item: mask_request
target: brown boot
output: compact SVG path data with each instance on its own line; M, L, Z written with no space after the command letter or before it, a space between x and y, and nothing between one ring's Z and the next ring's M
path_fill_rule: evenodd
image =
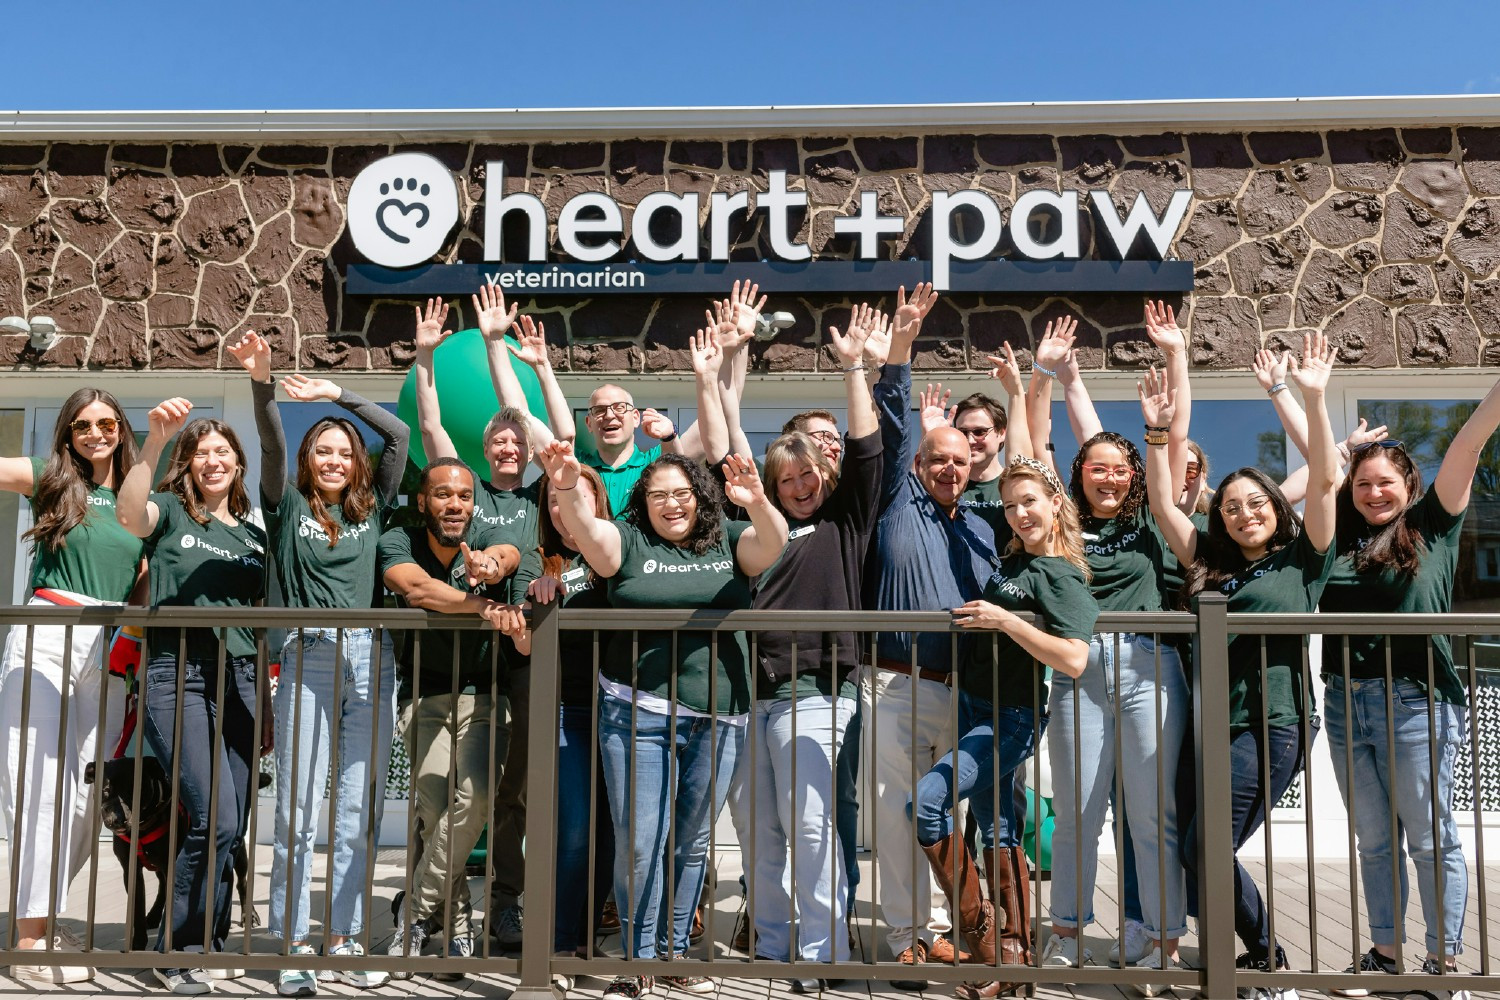
M1008 965L1031 965L1033 957L1030 918L1030 897L1029 870L1024 850L1018 847L985 850L986 876L992 898L999 907L1003 924L997 943L1002 963ZM974 986L960 986L954 993L963 1000L985 1000L1005 996L1035 996L1035 983L993 983Z
M985 965L993 965L995 960L995 940L994 911L991 903L982 897L979 874L964 841L955 833L933 845L924 848L937 882L949 899L965 943L974 960ZM983 996L991 984L974 984L970 986L961 985L957 988L960 996L968 989L976 996ZM957 867L958 883L954 883L955 863Z

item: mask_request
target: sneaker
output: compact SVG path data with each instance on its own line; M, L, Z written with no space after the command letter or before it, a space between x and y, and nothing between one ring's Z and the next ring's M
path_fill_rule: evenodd
M521 947L523 936L523 909L518 903L499 909L494 919L492 934L494 944L503 949L512 949Z
M612 980L603 993L604 998L615 997L625 1000L637 1000L641 997L650 994L653 984L653 978L649 976L618 976Z
M178 995L201 995L211 992L214 988L213 982L209 979L204 970L199 969L187 970L172 970L156 968L152 970L156 977L169 992Z
M1089 949L1082 949L1082 963L1080 957L1079 941L1077 937L1066 937L1053 933L1049 938L1042 955L1041 963L1044 967L1067 968L1076 968L1083 964L1092 964L1092 955Z
M20 982L43 986L71 984L91 980L94 974L93 969L86 966L17 965L11 965L11 977ZM82 950L81 944L71 932L59 927L52 941L52 951L78 952ZM48 952L47 941L38 939L28 950Z
M1411 991L1405 994L1406 1000L1470 1000L1470 991L1461 988L1452 990L1434 987ZM1422 962L1421 972L1431 975L1443 975L1445 970L1441 959L1429 957ZM1445 969L1449 975L1456 977L1456 971L1452 966Z
M215 981L228 981L243 978L247 971L242 968L210 968L199 971L209 979Z
M1349 974L1360 973L1374 973L1397 974L1398 970L1394 959L1386 957L1373 947L1359 958L1358 964L1353 964L1344 971ZM1351 986L1346 988L1329 990L1330 994L1338 997L1361 998L1369 996L1372 992L1369 988Z
M1242 1000L1299 1000L1300 995L1296 989L1290 986L1258 986L1254 987L1238 987L1236 996ZM1269 959L1255 959L1247 952L1237 956L1236 968L1263 972L1273 971ZM1278 960L1276 964L1276 971L1283 971L1289 969L1289 964L1278 947Z
M703 994L716 992L717 984L713 979L692 973L682 975L664 976L657 977L667 988L678 989L691 993ZM684 954L678 954L673 957L673 962L685 962L687 958Z
M421 955L430 937L424 921L413 921L406 925L408 931L402 932L400 923L387 949L387 955L397 957L416 957ZM391 973L392 978L399 980L409 979L412 974L409 970L399 970Z
M1161 947L1153 947L1142 959L1132 964L1137 968L1177 970L1182 970L1186 967L1175 959L1169 960L1163 966ZM1142 997L1156 997L1172 988L1155 984L1138 984L1134 987Z
M315 995L317 987L317 974L311 970L299 969L297 970L282 970L277 976L277 991L279 995L289 997L303 997ZM290 955L311 956L318 954L310 945L303 944L293 946L290 951Z
M1125 965L1137 965L1156 948L1154 940L1142 922L1127 918L1124 934L1112 944L1108 952L1108 961L1111 966L1119 967L1121 962L1122 945Z
M446 954L448 958L466 959L474 956L474 943L471 937L456 934L449 942ZM467 973L463 971L447 971L436 973L434 978L440 981L451 982L461 981L467 977Z
M925 963L927 955L927 949L924 941L916 939L911 947L904 950L897 958L898 963L904 966L919 966ZM904 992L921 992L927 990L928 984L926 980L891 980L890 984L893 989Z
M318 973L320 981L338 981L360 989L377 988L386 984L391 978L389 973L381 971L334 970ZM358 941L349 938L325 953L329 956L339 958L351 958L362 957L365 953Z

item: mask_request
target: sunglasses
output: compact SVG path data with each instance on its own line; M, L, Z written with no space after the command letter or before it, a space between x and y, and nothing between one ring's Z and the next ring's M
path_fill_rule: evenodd
M112 434L118 429L119 419L112 417L104 417L95 421L82 418L75 419L68 425L73 434L86 434L92 427L97 427L102 434Z
M1388 448L1386 449L1404 448L1404 442L1394 439L1387 439L1383 440L1367 442L1352 449L1350 455L1361 453L1375 447Z

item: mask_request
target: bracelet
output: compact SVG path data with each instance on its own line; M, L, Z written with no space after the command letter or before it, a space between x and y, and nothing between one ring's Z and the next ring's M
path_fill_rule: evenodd
M1169 441L1168 436L1164 431L1159 433L1148 433L1145 437L1145 441L1148 446L1163 446L1167 445Z
M841 372L846 374L866 370L866 364L860 363L850 367L841 369Z
M576 481L573 487L555 487L551 488L555 491L570 491L576 489Z
M672 433L660 439L660 443L669 443L677 439L678 433L674 430Z
M1286 390L1288 387L1285 382L1278 382L1266 390L1268 396L1273 396L1280 391Z
M1165 433L1169 432L1170 428L1165 426L1159 427L1146 424L1144 427L1145 431L1149 434L1154 432Z
M1045 448L1047 451L1055 453L1056 449L1054 443L1050 442L1046 442Z
M1048 369L1042 366L1033 359L1032 370L1052 378L1056 378L1056 371Z

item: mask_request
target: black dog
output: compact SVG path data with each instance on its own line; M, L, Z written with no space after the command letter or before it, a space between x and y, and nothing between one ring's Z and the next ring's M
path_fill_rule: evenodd
M138 840L133 842L131 816L136 761L130 756L103 762L103 780L98 782L93 761L85 766L84 782L99 785L101 823L114 833L113 850L123 870L127 893L133 868L137 887L133 903L131 950L141 951L147 947L147 930L159 928L164 914L168 860L178 852L187 835L186 817L178 817L175 844L169 854L171 794L169 777L155 757L141 758ZM248 902L248 853L244 840L238 840L232 849L236 886L242 911ZM157 893L149 913L145 910L143 882L146 869L157 874ZM260 773L259 788L270 785L270 776ZM251 908L251 926L258 926L259 918Z

